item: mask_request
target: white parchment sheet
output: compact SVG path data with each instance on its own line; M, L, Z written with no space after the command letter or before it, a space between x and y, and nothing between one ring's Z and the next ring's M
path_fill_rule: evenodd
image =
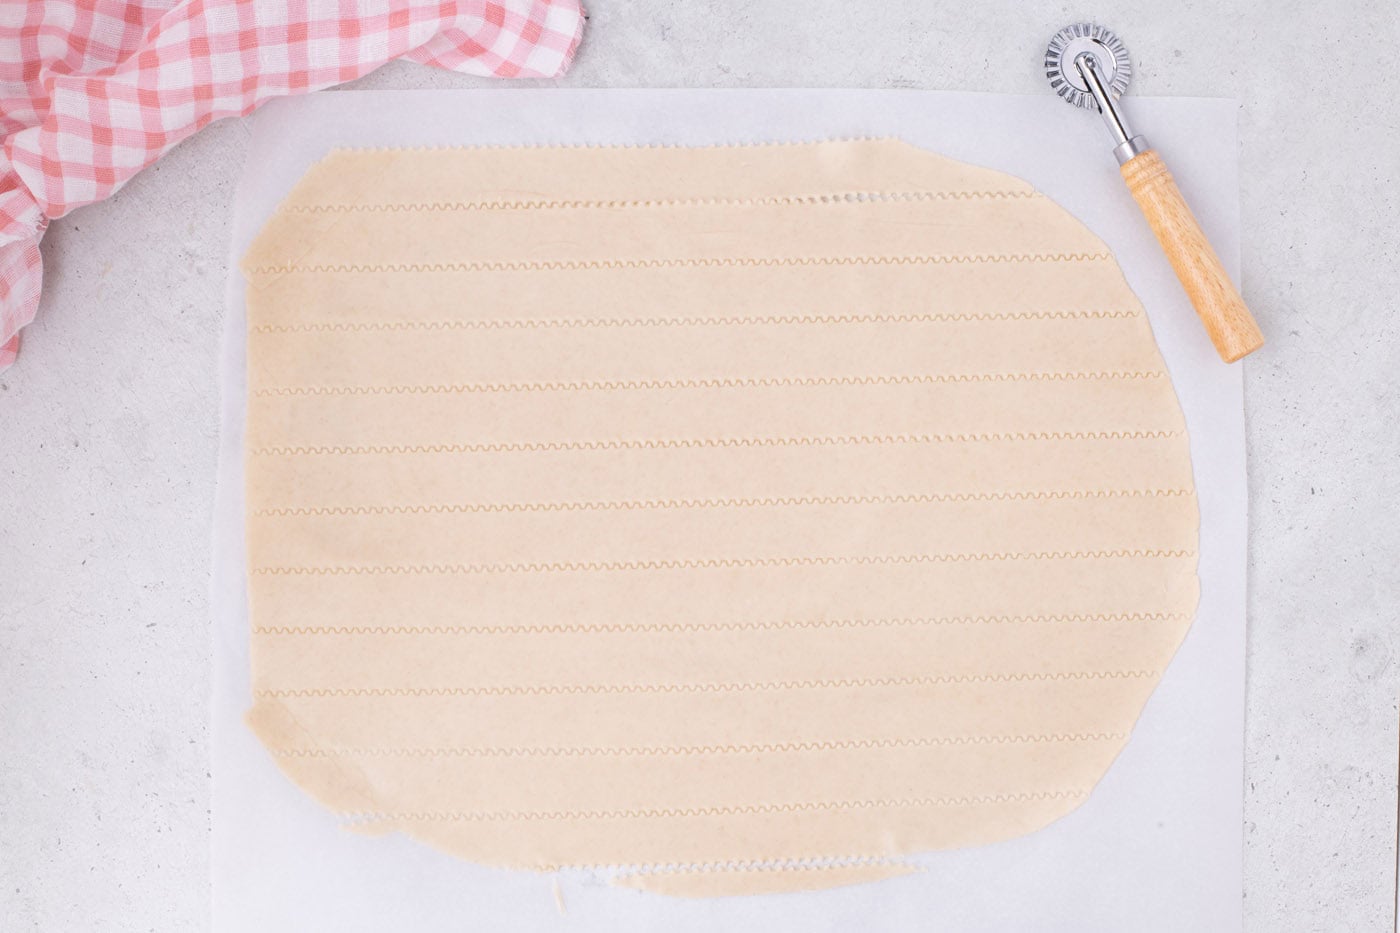
M1229 931L1241 928L1246 525L1246 483L1241 369L1220 363L1116 170L1107 134L1095 114L1074 111L1057 98L912 91L808 90L621 90L496 89L479 91L334 92L274 102L253 117L254 138L237 200L222 368L222 425L213 566L213 928L217 931L720 930ZM1187 418L1201 516L1200 571L1202 593L1198 617L1118 761L1082 808L1040 832L996 845L921 855L922 874L814 893L700 900L676 899L616 888L588 872L550 876L478 867L399 836L373 838L342 831L329 813L285 779L241 719L250 702L243 532L244 307L237 260L276 205L309 166L335 147L556 143L701 144L887 135L1024 178L1072 212L1107 242L1149 315ZM1222 100L1129 98L1127 108L1167 161L1231 272L1238 273L1236 104Z

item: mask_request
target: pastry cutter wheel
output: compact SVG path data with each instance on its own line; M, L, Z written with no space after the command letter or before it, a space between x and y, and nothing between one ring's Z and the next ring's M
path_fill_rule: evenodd
M1048 43L1044 64L1050 84L1061 98L1079 107L1097 108L1117 143L1113 151L1126 184L1139 205L1223 360L1232 363L1262 346L1264 338L1159 155L1151 149L1143 136L1134 134L1116 102L1126 89L1131 75L1129 56L1121 40L1111 31L1096 24L1078 23L1058 31Z

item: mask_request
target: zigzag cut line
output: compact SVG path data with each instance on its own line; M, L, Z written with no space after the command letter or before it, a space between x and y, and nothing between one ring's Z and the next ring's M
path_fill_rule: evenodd
M973 684L1132 680L1157 678L1158 672L1142 670L1092 671L919 676L915 677L847 678L774 681L632 684L514 685L442 687L419 687L273 688L254 690L255 696L262 699L400 697L425 698L455 697L644 694L693 694L761 692L784 690L896 688Z
M524 625L368 626L266 626L253 628L254 634L273 636L366 636L389 635L433 636L480 635L630 634L670 634L715 631L749 631L862 628L932 627L950 625L1076 624L1132 624L1190 620L1191 613L1127 613L1065 614L989 616L912 617L676 623L557 623Z
M740 377L672 379L586 380L483 383L322 386L276 386L256 389L252 394L256 397L289 396L342 396L421 395L659 390L911 385L979 383L1062 382L1160 379L1166 372L1138 371L1110 371L1106 372L1055 372L786 377Z
M788 753L817 753L837 751L943 747L948 746L1011 745L1120 741L1126 739L1127 733L1046 734L953 736L903 739L878 739L678 746L581 746L421 747L280 748L273 751L278 758L510 758L700 756Z
M724 438L588 440L578 441L508 442L407 445L323 445L267 446L250 449L249 453L258 456L502 453L521 452L793 447L865 446L919 444L1124 440L1153 440L1182 437L1183 431L1153 431L968 433Z
M408 273L621 270L661 268L858 266L895 266L1034 263L1067 263L1112 261L1112 255L1107 252L1079 253L966 254L956 255L890 256L756 257L683 258L575 260L515 260L432 263L269 265L251 268L249 272L254 275L277 275L293 273Z
M340 817L354 823L451 821L462 822L569 820L658 819L816 812L837 812L873 809L900 809L986 806L1003 804L1080 799L1088 795L1083 791L1048 791L1043 792L984 795L886 799L795 802L790 803L600 810L413 811L395 812L361 811L342 812Z
M641 209L687 207L742 207L827 205L940 201L1027 199L1044 198L1039 192L1028 190L972 190L968 191L855 191L740 198L719 197L699 198L595 200L591 199L488 199L472 201L427 201L396 203L326 203L288 206L284 209L291 213L393 213L594 209Z
M829 505L852 506L896 504L932 504L949 502L1022 501L1168 497L1180 497L1192 494L1191 489L1144 489L1140 490L1086 490L888 495L884 496L820 496L733 498L626 500L606 501L483 503L259 508L252 513L260 517L288 517L545 512L662 510L825 506Z
M1129 558L1169 559L1195 557L1195 550L1165 549L1114 549L1108 550L1021 552L977 552L903 555L809 556L759 558L713 558L599 561L515 562L469 564L283 566L268 566L250 569L250 574L272 576L421 575L638 571L858 565L894 565L996 561L1108 559Z
M390 321L324 321L282 325L262 324L250 328L255 333L362 332L547 329L559 328L570 329L599 328L789 325L842 325L876 323L923 323L984 321L1133 319L1143 316L1139 310L1105 310L1073 311L1050 311L963 313L886 314L690 316L585 319L577 318Z

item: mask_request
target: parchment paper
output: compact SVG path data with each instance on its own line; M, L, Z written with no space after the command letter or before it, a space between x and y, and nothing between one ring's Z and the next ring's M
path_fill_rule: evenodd
M920 857L927 872L884 882L809 894L683 901L614 888L588 874L545 876L480 868L403 838L366 838L343 832L328 813L284 779L241 721L249 700L242 527L243 315L241 278L230 279L223 365L223 429L215 527L213 753L213 925L215 930L702 929L846 929L1230 930L1240 928L1246 510L1241 369L1221 365L1115 170L1100 124L1053 98L890 91L615 91L493 90L465 92L342 92L277 102L254 117L254 140L237 203L232 256L239 257L277 202L311 164L335 146L395 146L497 143L703 143L896 135L947 155L1020 175L1078 216L1109 244L1151 318L1189 424L1202 523L1200 615L1118 761L1084 807L1040 833L997 845ZM1232 272L1238 264L1235 105L1225 101L1133 99L1128 106L1167 160Z

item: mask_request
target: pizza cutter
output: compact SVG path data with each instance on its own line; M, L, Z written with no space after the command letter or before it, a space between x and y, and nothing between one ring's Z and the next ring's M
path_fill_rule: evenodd
M1233 362L1259 348L1265 340L1245 303L1231 281L1160 156L1150 148L1144 136L1134 134L1116 102L1127 89L1132 70L1126 47L1115 33L1094 23L1077 23L1058 31L1048 43L1044 64L1051 86L1061 98L1076 106L1099 111L1112 134L1121 175L1141 209L1223 360Z

